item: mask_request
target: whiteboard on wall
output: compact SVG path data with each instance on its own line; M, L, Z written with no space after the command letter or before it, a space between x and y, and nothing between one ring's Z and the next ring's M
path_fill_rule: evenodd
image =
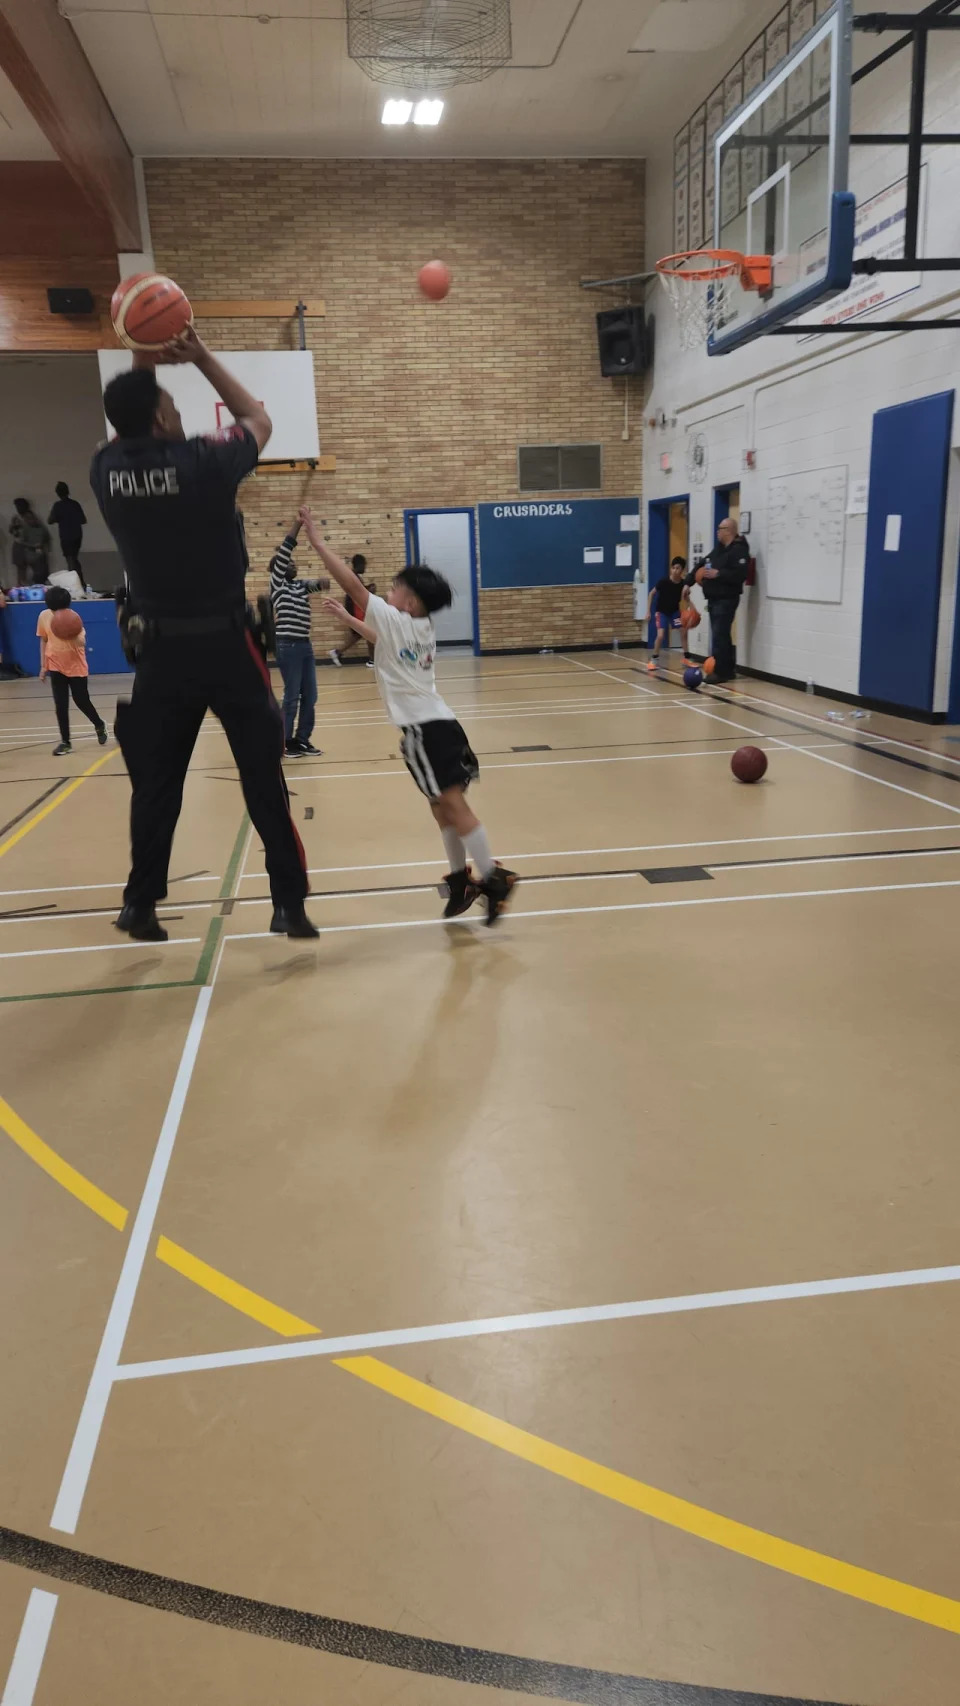
M230 372L265 406L273 423L273 433L263 453L263 461L317 458L320 451L312 351L250 351L216 352ZM171 394L179 410L187 437L211 435L233 420L214 389L192 363L158 368L158 380ZM133 353L123 350L99 350L98 355L101 383L104 387L112 377L130 367Z
M765 593L768 598L821 603L841 603L846 520L848 469L846 465L771 476L768 485L764 574Z

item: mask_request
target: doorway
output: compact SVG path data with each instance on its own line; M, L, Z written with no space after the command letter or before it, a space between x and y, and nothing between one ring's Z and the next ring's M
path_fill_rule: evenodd
M479 633L476 554L473 510L468 508L428 510L406 510L403 514L407 565L418 562L426 564L448 580L454 596L453 607L437 613L434 620L438 643L442 645L470 644L475 654L479 654Z
M648 586L651 591L668 573L670 563L675 556L683 559L684 563L689 564L689 496L685 494L664 499L651 500L648 504L648 545L647 558Z
M719 486L714 489L714 540L720 523L727 519L734 520L739 530L740 514L740 487L739 483Z

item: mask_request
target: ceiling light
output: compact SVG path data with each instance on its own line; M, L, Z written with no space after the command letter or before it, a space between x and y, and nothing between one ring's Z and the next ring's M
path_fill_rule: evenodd
M442 99L436 99L422 98L417 103L413 115L413 120L415 124L423 126L436 126L440 121L444 108L444 103Z
M384 104L381 116L381 122L385 125L403 125L408 122L413 112L413 103L405 99L387 99Z

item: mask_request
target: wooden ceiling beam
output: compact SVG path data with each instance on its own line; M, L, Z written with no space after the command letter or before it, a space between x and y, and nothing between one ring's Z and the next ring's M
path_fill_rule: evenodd
M140 251L142 240L133 162L130 150L71 25L60 13L55 0L0 0L0 65L90 205L109 218L118 251Z

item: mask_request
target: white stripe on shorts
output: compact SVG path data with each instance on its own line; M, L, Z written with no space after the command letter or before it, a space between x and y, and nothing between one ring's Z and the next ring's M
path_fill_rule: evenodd
M436 777L427 755L421 726L416 726L413 731L417 745L419 760L422 766L431 798L437 798L441 791L437 783Z

